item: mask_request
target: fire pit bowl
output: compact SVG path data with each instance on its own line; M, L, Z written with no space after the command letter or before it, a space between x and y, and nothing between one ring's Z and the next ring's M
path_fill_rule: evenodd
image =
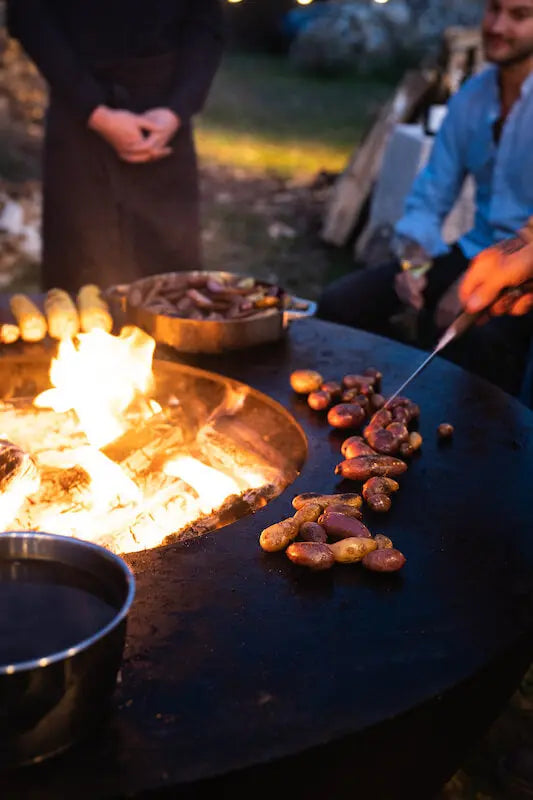
M134 597L134 577L124 561L98 545L67 537L38 532L8 532L0 535L0 735L0 767L15 766L39 761L62 751L91 730L103 718L115 685L124 647L127 615Z

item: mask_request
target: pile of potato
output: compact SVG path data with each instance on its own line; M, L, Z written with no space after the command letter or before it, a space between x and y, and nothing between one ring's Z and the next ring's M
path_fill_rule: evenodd
M380 534L373 536L362 520L362 497L356 493L325 495L305 493L295 497L292 502L296 514L262 530L260 537L260 546L267 552L285 551L287 556L293 563L317 571L329 569L336 563L349 564L361 562L365 568L378 572L395 572L402 568L406 561L404 555L394 547L390 538Z
M146 278L132 284L129 288L127 298L130 306L136 308L142 307L152 313L193 320L223 321L243 319L276 309L297 308L304 311L309 304L296 302L279 286L262 283L251 277L204 272L174 273Z
M39 342L48 334L51 338L58 339L71 338L81 331L87 332L96 328L111 332L113 325L113 320L107 303L103 298L99 287L92 284L81 287L75 302L66 291L55 288L49 290L44 297L44 314L28 295L15 294L10 297L9 304L13 320L0 324L0 342L6 344L13 343L20 338L26 342Z
M418 405L408 398L399 396L387 402L380 393L382 374L371 366L361 374L346 374L341 381L325 380L321 374L313 370L295 370L290 377L291 386L298 394L306 395L309 408L327 413L328 424L346 432L360 430L342 441L341 452L344 460L336 466L335 473L346 479L362 482L362 496L357 493L322 495L310 493L299 495L293 499L294 515L263 530L260 537L260 546L267 552L284 550L293 563L315 570L329 569L335 563L361 563L368 569L380 572L396 572L406 563L405 556L395 548L389 538L380 534L373 536L362 520L363 501L375 513L389 512L392 504L391 498L400 488L397 478L408 470L407 460L422 447L423 438L418 431L410 429L418 420L420 413ZM439 439L449 439L453 434L453 427L448 423L441 423L436 431Z
M387 512L391 507L391 497L400 487L395 479L404 473L408 467L406 460L421 448L423 440L419 432L409 428L418 421L420 411L419 406L407 397L398 396L389 402L380 394L382 373L374 367L369 367L361 374L349 374L344 376L341 381L325 380L321 374L313 370L295 370L290 377L291 386L297 393L307 395L308 405L315 410L327 412L327 421L333 427L345 431L359 429L362 435L354 434L345 439L341 446L342 462L337 465L335 472L346 479L363 482L362 493L367 504L375 512ZM441 423L436 430L440 440L450 439L453 434L453 427L448 423Z

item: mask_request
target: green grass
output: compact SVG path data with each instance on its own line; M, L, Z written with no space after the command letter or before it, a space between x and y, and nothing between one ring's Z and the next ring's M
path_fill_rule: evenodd
M217 76L208 104L197 125L199 151L202 158L221 164L240 167L254 173L274 172L285 177L301 177L321 169L336 172L342 170L371 117L391 92L391 84L384 80L350 77L331 80L305 76L299 73L285 57L228 54Z

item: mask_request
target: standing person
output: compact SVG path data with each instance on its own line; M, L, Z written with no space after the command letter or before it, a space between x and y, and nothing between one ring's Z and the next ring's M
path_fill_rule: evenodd
M83 283L97 283L104 287L161 272L199 268L200 254L197 165L192 132L192 116L201 111L220 61L223 45L222 11L219 0L8 0L8 30L20 42L49 84L50 98L45 131L43 193L43 255L42 280L45 288L58 286L75 292Z
M327 288L319 305L319 315L328 319L390 335L388 320L405 303L423 312L432 323L431 342L461 309L456 286L471 259L482 251L515 234L533 214L533 0L487 0L482 26L485 55L491 66L466 82L450 101L447 115L436 138L429 162L416 179L406 202L405 214L396 226L398 261L349 275ZM448 347L443 355L490 380L513 394L518 393L533 327L531 315L517 317L504 316L472 329L462 338ZM476 187L476 214L473 228L450 248L441 238L442 224L458 196L466 174L474 176ZM401 269L400 265L430 267L423 276L410 269Z

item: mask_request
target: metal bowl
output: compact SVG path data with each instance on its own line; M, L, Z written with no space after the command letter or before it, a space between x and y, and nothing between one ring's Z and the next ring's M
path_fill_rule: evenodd
M123 653L127 616L134 597L135 585L133 574L123 560L100 546L70 537L37 532L7 532L0 535L0 618L0 767L15 766L40 761L64 750L77 740L91 732L108 711Z
M219 271L191 271L149 276L131 284L112 287L106 293L111 302L123 312L123 321L141 327L158 342L185 353L220 353L230 350L237 350L279 340L285 335L292 321L312 316L316 310L316 302L294 296L280 290L290 302L287 308L273 308L259 311L252 316L243 319L211 320L197 320L157 313L141 306L130 303L131 291L135 286L143 290L162 278L170 279L174 276L184 279L205 276L219 280L235 277L242 278L251 277ZM260 279L261 286L274 285ZM289 305L306 307L301 309Z

